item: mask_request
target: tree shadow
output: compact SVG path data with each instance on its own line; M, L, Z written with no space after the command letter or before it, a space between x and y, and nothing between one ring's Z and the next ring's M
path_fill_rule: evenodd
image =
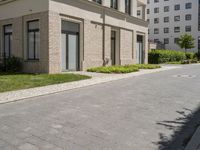
M197 128L200 124L200 106L197 110L193 111L184 107L182 111L176 111L179 115L179 117L172 121L165 121L157 122L157 125L163 126L174 133L173 134L171 137L169 137L164 133L159 133L160 140L158 141L160 142L152 142L157 145L158 145L159 149L160 150L184 150L184 149L190 140Z

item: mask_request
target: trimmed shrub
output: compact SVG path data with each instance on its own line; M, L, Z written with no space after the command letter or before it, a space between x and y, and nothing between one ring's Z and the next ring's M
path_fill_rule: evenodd
M195 54L196 53L188 52L184 55L186 55L186 59L191 60L195 58Z
M194 58L200 60L200 53L198 51L196 54L195 52Z
M106 67L101 67L93 68L86 70L89 72L106 73L128 73L135 72L139 71L139 68L134 66L135 67L131 66L108 66Z
M156 50L149 52L149 63L152 64L157 64L169 62L178 62L186 59L185 53L183 52L176 51L170 50Z
M12 56L13 57L6 58L4 63L6 64L2 67L5 69L2 69L6 72L11 72L15 73L16 72L20 72L22 69L22 60L19 58Z
M104 67L106 66L93 68L86 70L89 72L105 73L127 73L136 72L140 70L138 69L154 69L161 68L161 66L155 65L143 64L139 64L137 65L133 65L117 66L110 66Z
M3 72L4 70L4 66L1 62L0 64L0 72Z

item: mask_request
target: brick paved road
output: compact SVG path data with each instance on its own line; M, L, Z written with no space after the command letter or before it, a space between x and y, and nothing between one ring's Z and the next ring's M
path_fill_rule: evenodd
M196 66L185 66L181 69L178 69L131 78L74 90L47 96L33 98L28 100L7 104L0 105L0 150L156 150L169 146L170 142L170 135L174 134L174 130L180 125L175 119L185 117L198 108L200 100L199 101L200 94L199 90L200 80L200 65Z

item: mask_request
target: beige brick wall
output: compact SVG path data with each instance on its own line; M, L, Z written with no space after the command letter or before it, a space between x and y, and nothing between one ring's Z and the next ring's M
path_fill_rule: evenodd
M43 73L48 73L49 71L49 65L48 48L48 10L47 12L43 12L30 15L24 16L23 15L24 33L24 40L22 40L24 44L24 60L25 60L23 64L24 68L24 72ZM39 19L40 33L40 46L39 57L39 61L31 61L27 60L27 42L26 44L27 36L26 32L27 28L27 21L36 20L34 19Z
M49 48L48 46L49 52L49 73L57 73L61 72L61 39L61 18L59 14L54 12L52 12L50 11L48 16L49 22L49 35L48 40Z
M21 57L23 56L23 50L22 41L23 41L22 37L23 39L22 32L23 34L22 29L23 31L22 25L23 27L22 21L22 17L18 17L20 18L9 19L0 21L0 36L1 34L0 43L0 52L3 57L3 49L4 45L3 43L4 35L3 31L4 33L4 25L12 24L13 30L13 36L12 34L13 38L12 43L13 49L11 50L11 54L12 56Z
M68 20L73 20L79 22L81 26L80 35L81 39L80 43L81 58L80 63L82 71L92 67L102 66L104 61L103 55L106 59L110 59L108 65L111 65L111 29L114 27L106 25L104 27L102 24L93 22L89 20L80 19L76 18L72 18L68 16L63 16L55 12L49 11L34 14L21 17L0 21L0 35L3 36L3 25L8 24L13 24L13 48L12 55L19 57L24 58L23 69L25 72L44 73L61 73L61 20L64 18ZM27 36L26 32L27 28L27 21L34 20L39 18L40 24L40 33L41 43L40 48L39 61L28 61L26 55L27 57ZM136 36L137 32L118 28L120 32L120 57L121 65L130 64L135 63L135 54ZM145 57L145 63L147 63L148 51L148 36L146 33L145 38L146 42L144 43L146 52ZM2 52L3 44L1 39L0 48Z
M105 33L104 36L104 45L105 59L108 59L109 60L108 64L105 65L111 65L112 61L111 63L112 59L111 61L111 27L109 26L105 26L104 29L105 29L104 32Z
M11 55L17 57L23 58L23 70L24 72L35 73L48 73L48 12L41 12L43 13L39 13L25 16L6 20L1 20L0 23L1 29L0 27L1 41L0 50L2 54L3 48L3 26L8 24L12 24L13 28L13 33L12 48ZM39 19L40 25L40 44L39 61L31 61L27 60L27 21L36 20L34 19Z
M126 30L124 29L120 29L120 55L121 65L132 64L134 63L134 54L133 45L134 47L133 42L133 31Z
M88 20L84 20L84 53L83 70L84 70L91 67L102 66L103 64L103 27L101 24L97 24L93 23L92 22Z

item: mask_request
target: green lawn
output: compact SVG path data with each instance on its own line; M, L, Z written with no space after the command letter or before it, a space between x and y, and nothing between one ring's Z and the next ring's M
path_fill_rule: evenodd
M0 74L0 92L12 91L15 90L26 89L35 87L39 87L49 85L58 84L68 82L77 81L87 79L91 78L90 77L76 74L56 74L52 75L44 74L35 74L37 75L31 74Z
M140 70L141 69L153 69L162 68L158 65L144 64L140 64L138 65L133 65L117 66L113 66L99 67L93 68L86 70L89 72L105 73L127 73L136 72Z

